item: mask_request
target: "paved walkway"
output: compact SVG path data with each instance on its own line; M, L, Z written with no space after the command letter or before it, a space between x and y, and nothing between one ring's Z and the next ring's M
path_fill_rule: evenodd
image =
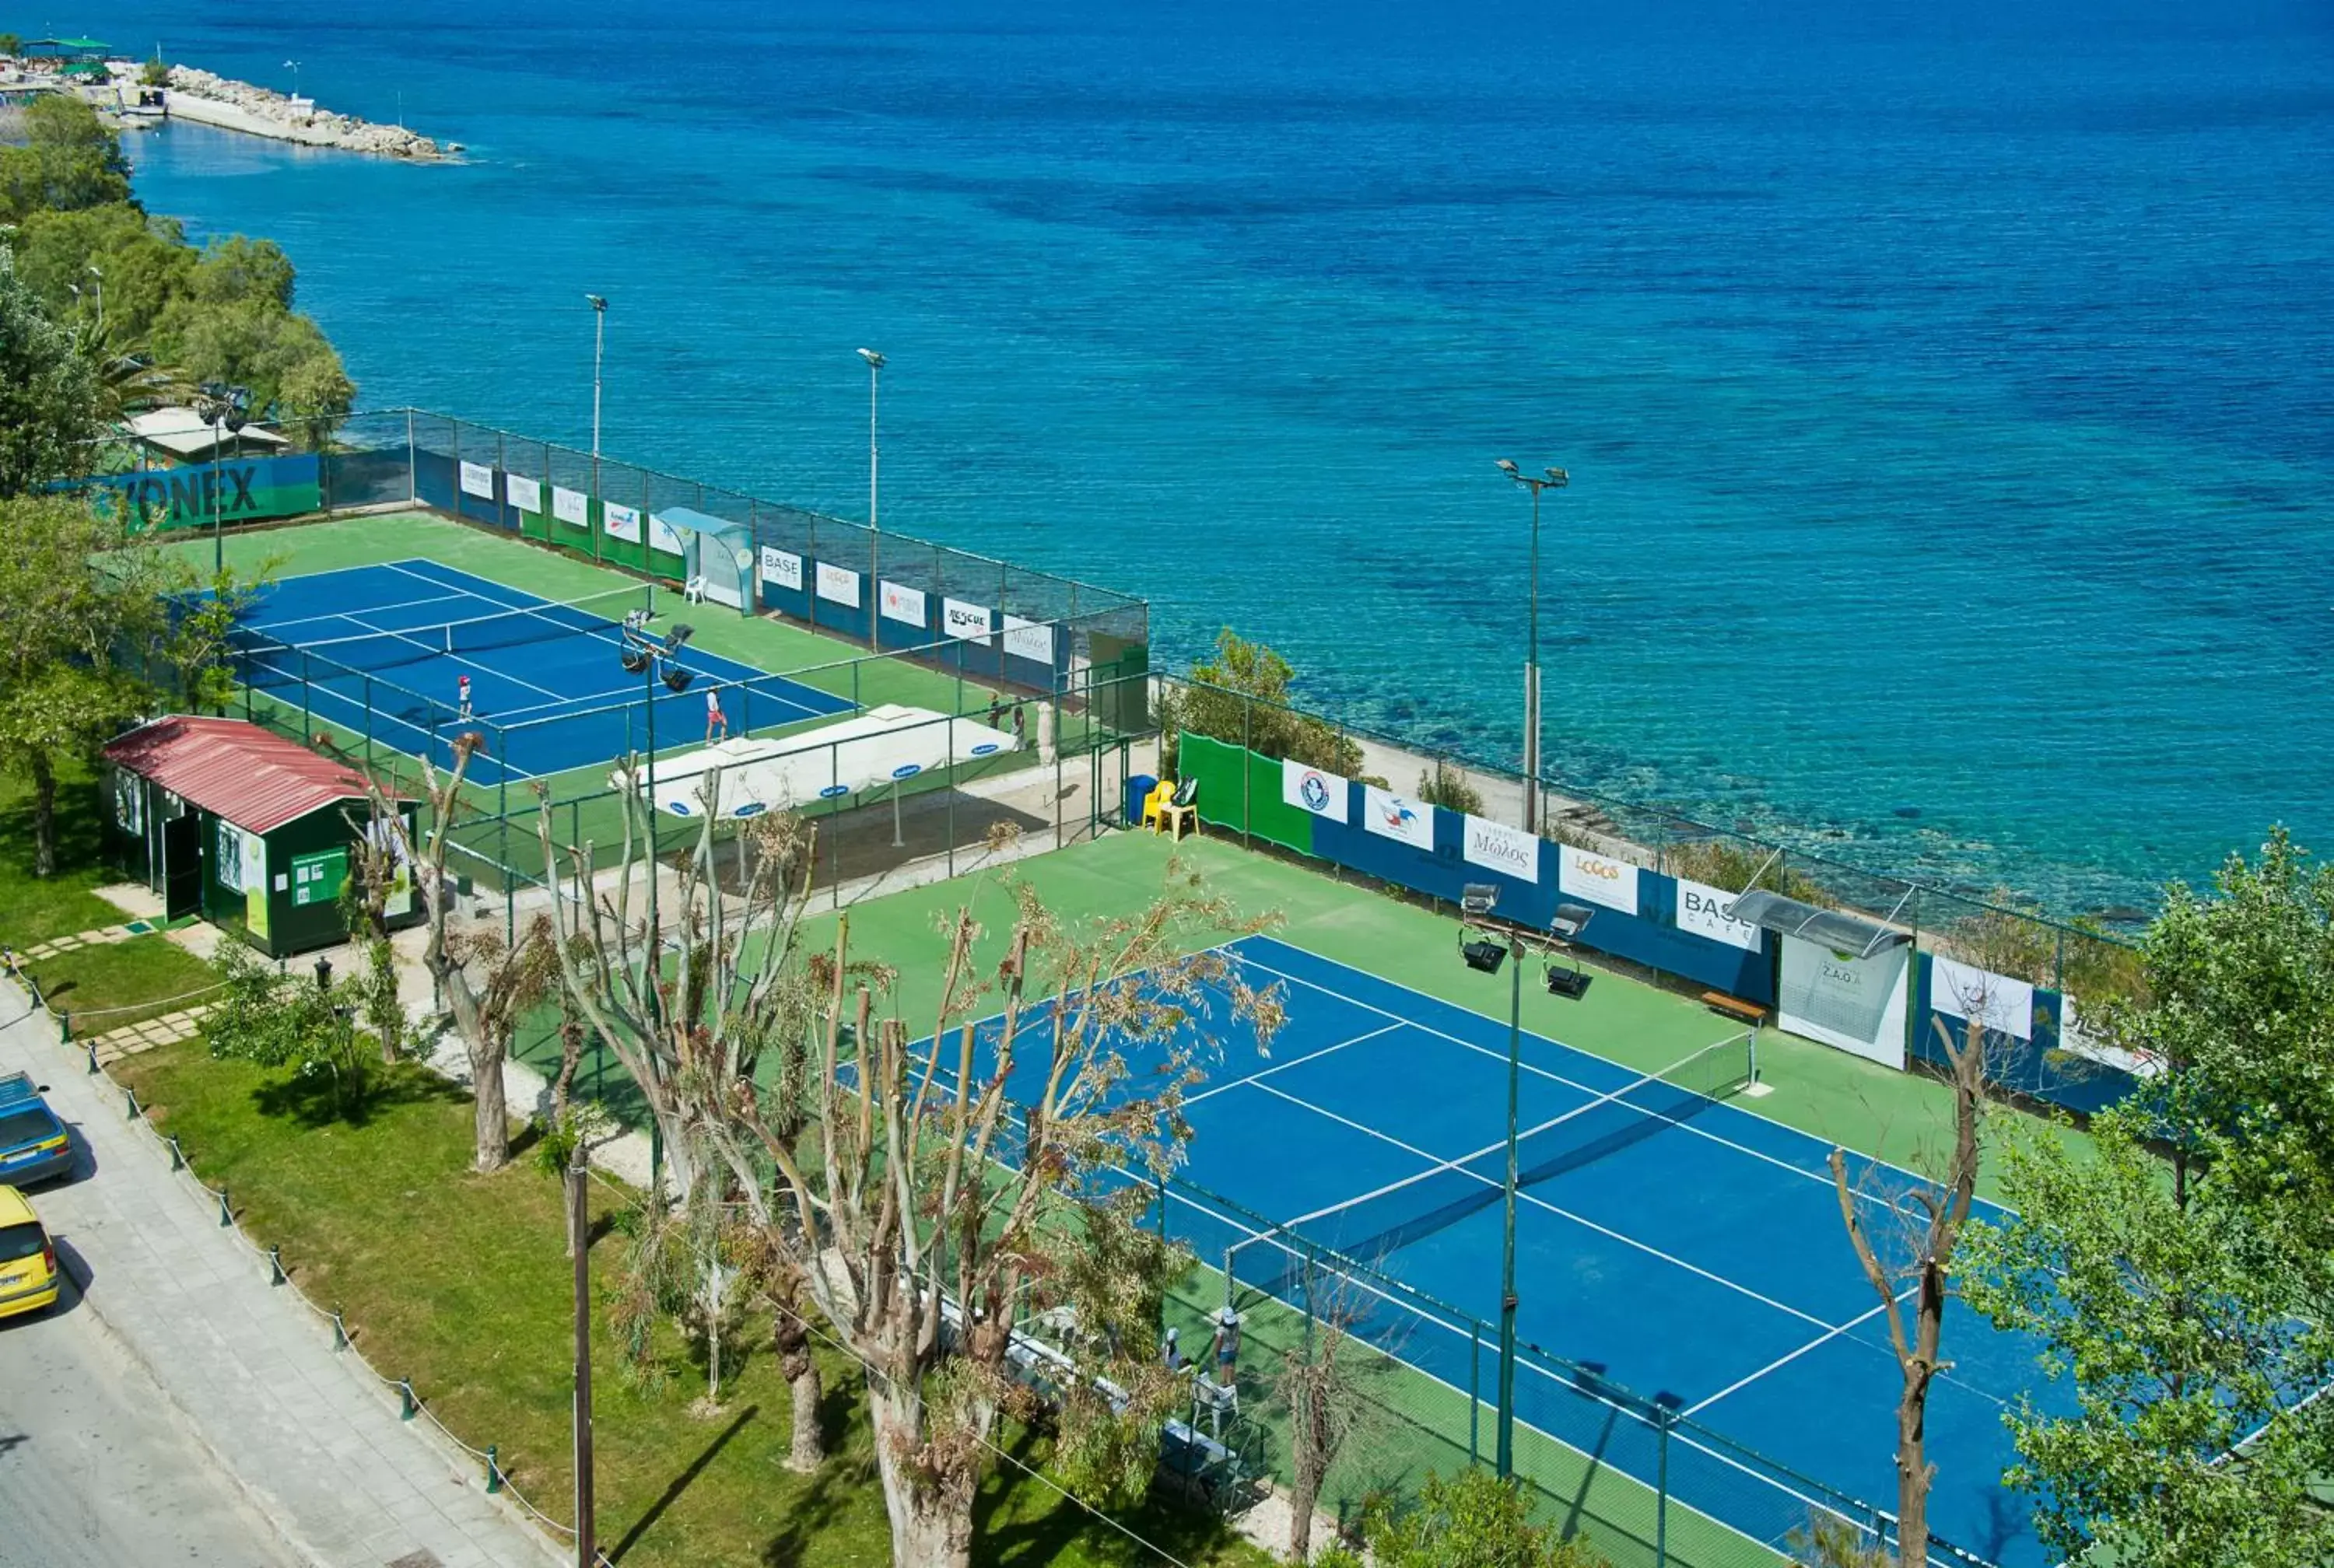
M225 1227L149 1133L126 1120L120 1099L14 985L0 980L0 1073L24 1068L50 1086L49 1101L74 1127L84 1161L73 1180L35 1190L32 1197L86 1288L85 1304L143 1365L294 1553L320 1568L532 1568L558 1561L546 1543L481 1491L471 1461L418 1422L408 1423L359 1361L333 1351L331 1337Z

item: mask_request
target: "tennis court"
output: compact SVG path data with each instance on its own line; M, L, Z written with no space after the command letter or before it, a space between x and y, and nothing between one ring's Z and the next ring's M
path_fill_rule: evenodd
M1897 1372L1876 1298L1848 1249L1828 1169L1829 1144L1727 1102L1750 1077L1751 1043L1712 1016L1710 1043L1662 1073L1644 1076L1587 1052L1527 1033L1522 1046L1517 1284L1521 1339L1555 1354L1522 1360L1517 1420L1653 1486L1657 1448L1613 1431L1615 1397L1673 1414L1665 1475L1673 1499L1777 1550L1830 1490L1890 1506ZM1288 1017L1267 1061L1245 1046L1230 1052L1186 1105L1193 1135L1181 1180L1238 1206L1211 1205L1185 1188L1168 1193L1168 1227L1233 1281L1235 1303L1248 1309L1269 1296L1296 1306L1324 1283L1292 1235L1362 1263L1432 1301L1364 1285L1359 1333L1436 1380L1491 1398L1500 1278L1508 1027L1499 1021L1268 938L1232 945L1250 983L1280 982ZM1955 1365L1934 1385L1927 1413L1929 1450L1940 1467L1931 1525L1960 1547L2019 1568L2042 1561L2020 1510L1997 1484L2012 1450L2001 1419L2005 1402L2039 1383L2030 1346L1955 1308L1945 1342ZM1885 1205L1914 1179L1896 1168L1851 1155L1850 1172L1876 1232L1893 1228ZM1039 1091L1042 1051L1023 1056L1016 1100ZM1191 1023L1239 1039L1227 999L1214 1019ZM1775 1463L1747 1466L1733 1444Z
M694 746L706 735L708 690L717 692L733 736L853 711L849 700L691 647L680 657L694 681L681 693L619 665L626 613L651 611L650 634L661 638L677 622L736 613L715 605L689 606L678 593L639 583L560 603L430 560L407 559L286 578L263 590L237 630L238 670L249 688L305 702L307 715L392 749L448 764L453 736L478 732L488 744L470 765L470 778L487 785L606 765L623 753L648 749L651 721L661 750ZM460 716L458 690L462 676L470 679L471 715Z

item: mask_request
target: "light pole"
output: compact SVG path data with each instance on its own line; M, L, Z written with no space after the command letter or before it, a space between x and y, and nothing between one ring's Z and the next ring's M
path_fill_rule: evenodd
M1512 927L1500 927L1490 918L1500 892L1496 884L1468 884L1463 890L1461 955L1471 968L1495 974L1503 961L1510 962L1511 1005L1508 1063L1505 1176L1503 1180L1502 1275L1496 1429L1496 1472L1502 1479L1512 1474L1514 1394L1519 1300L1515 1282L1520 1029L1520 979L1523 965L1521 935ZM1473 941L1465 939L1465 930L1480 933Z
M886 361L883 353L863 347L856 351L870 370L869 469L870 504L870 568L869 572L870 648L878 646L881 585L878 552L880 541L878 412L880 373Z
M570 1242L573 1253L573 1304L574 1347L574 1435L577 1568L595 1568L597 1554L594 1534L594 1491L589 1295L590 1284L586 1145L579 1137L568 1169Z
M1538 626L1538 603L1539 575L1539 516L1541 492L1568 486L1567 471L1549 467L1543 478L1525 475L1514 461L1505 458L1496 460L1498 467L1531 492L1532 515L1525 690L1523 762L1524 778L1523 830L1536 835L1540 830L1540 763L1541 719Z
M594 481L595 495L597 491L597 465L601 453L603 368L604 340L604 321L609 303L604 296L587 293L584 297L594 313L594 349L593 383L592 455L595 464Z
M300 62L287 59L283 64L293 72L293 87L292 97L296 101L299 97L298 75L300 68Z
M250 393L246 388L208 381L200 387L197 411L214 435L208 501L213 521L215 576L223 572L223 513L220 504L222 472L220 467L221 452L228 431L236 435L239 449L239 433L245 423Z

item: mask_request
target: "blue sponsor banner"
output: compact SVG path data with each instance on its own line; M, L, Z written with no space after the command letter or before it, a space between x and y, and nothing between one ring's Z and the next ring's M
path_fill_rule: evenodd
M120 507L155 528L188 528L298 515L317 510L321 504L319 459L313 453L276 457L223 460L217 463L104 476L59 487L96 495L98 505L109 512Z

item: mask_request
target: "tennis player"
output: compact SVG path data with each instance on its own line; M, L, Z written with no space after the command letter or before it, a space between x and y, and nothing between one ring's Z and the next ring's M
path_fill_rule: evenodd
M715 741L717 730L721 739L727 739L728 731L728 722L720 703L718 687L709 686L706 691L707 718L706 744L710 745Z
M464 673L458 678L458 718L467 722L474 717L471 678Z

